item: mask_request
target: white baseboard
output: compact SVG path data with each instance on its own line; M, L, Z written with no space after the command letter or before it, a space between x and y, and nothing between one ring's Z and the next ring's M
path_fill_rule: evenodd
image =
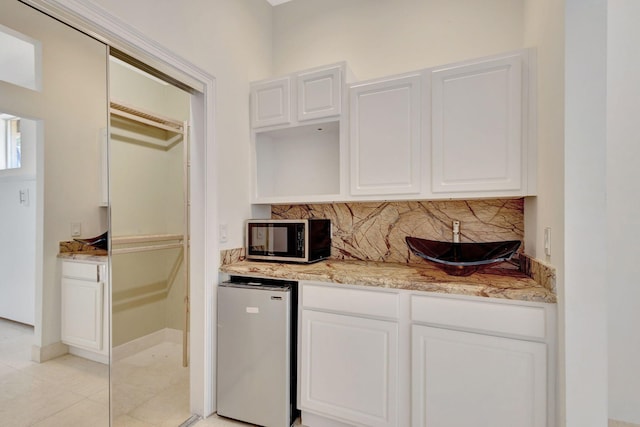
M42 347L33 344L31 351L31 360L38 363L42 363L47 361L61 356L68 353L69 349L67 345L61 342L58 342Z
M69 346L68 352L73 355L107 365L109 364L109 355L99 354L93 351L82 349L77 347Z
M165 342L178 343L182 343L182 331L180 330L168 328L165 328L122 344L112 349L112 361L117 361L129 356L136 354L146 349Z
M622 421L612 420L614 419L609 419L608 423L608 427L640 427L640 424L636 424Z

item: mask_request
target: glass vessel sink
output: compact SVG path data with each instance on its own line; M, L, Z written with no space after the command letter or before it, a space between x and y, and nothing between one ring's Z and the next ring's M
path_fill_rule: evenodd
M108 231L100 235L92 238L84 239L73 239L76 241L84 244L90 246L100 249L108 250Z
M450 275L459 276L467 276L489 266L509 260L517 250L521 244L519 240L495 242L463 243L442 242L407 236L405 240L410 249L417 255L430 262Z

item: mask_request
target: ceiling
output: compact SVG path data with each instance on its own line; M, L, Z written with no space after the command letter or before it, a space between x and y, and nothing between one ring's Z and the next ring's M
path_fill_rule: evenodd
M291 1L292 0L266 0L273 6L277 6L277 5Z

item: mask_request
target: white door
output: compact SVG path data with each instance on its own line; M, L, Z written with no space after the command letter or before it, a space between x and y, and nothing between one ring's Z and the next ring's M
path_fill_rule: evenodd
M416 325L412 325L412 427L465 427L474 426L507 427L546 427L546 344Z
M300 121L340 115L341 111L342 88L341 67L337 66L323 70L299 74L297 77L297 95L298 101L297 106L299 122Z
M265 82L252 84L251 89L251 108L252 126L255 128L283 124L290 123L291 119L290 104L290 98L291 86L290 77L284 77Z
M397 425L398 327L397 323L307 310L303 310L301 324L301 392L300 408L343 421L371 427L385 427Z
M432 187L433 193L485 192L492 191L512 191L516 196L523 186L522 83L522 57L518 53L503 58L465 65L435 69L432 73Z
M103 350L103 324L104 318L103 307L104 283L96 281L63 277L61 282L62 288L62 341L67 344L82 347L86 349L99 351Z
M418 74L405 77L355 85L350 87L350 145L351 195L362 195L418 194L421 189L421 166L423 162L423 154L421 148L421 78Z

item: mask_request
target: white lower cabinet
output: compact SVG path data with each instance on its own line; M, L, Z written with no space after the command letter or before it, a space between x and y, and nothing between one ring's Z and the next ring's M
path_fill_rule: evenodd
M326 420L317 424L309 423L303 412L303 424L308 425L352 425L378 427L391 427L397 425L398 401L398 321L369 318L378 303L393 307L397 304L397 294L353 290L309 285L302 289L300 360L300 408L305 411L326 416L335 423ZM342 303L351 301L362 292L362 298L350 307L344 307ZM329 312L320 310L340 310L340 312Z
M303 424L310 427L376 426L449 427L487 426L496 427L553 427L555 423L555 305L539 303L399 290L391 290L303 281L300 285L299 322L299 403Z
M547 425L546 412L547 401L546 384L546 345L542 343L418 325L412 325L412 427L424 426L451 427L485 426L498 427L542 427Z
M106 264L101 262L62 261L61 293L61 341L70 346L70 353L81 356L104 363L108 362L109 348L109 330L108 289L106 277Z

